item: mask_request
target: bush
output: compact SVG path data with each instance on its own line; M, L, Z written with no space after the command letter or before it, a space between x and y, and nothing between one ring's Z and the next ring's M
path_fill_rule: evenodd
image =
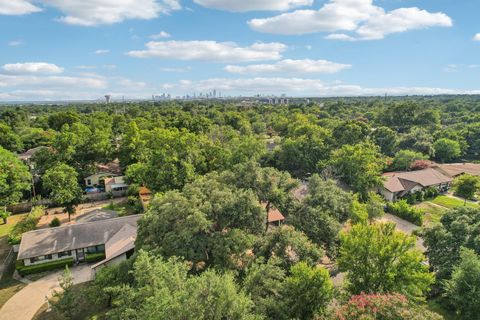
M37 224L40 218L44 213L44 207L38 206L40 207L34 207L29 214L15 225L9 234L8 241L11 245L15 245L20 243L21 241L22 234L29 231L35 230Z
M85 258L86 262L91 262L100 261L104 259L105 259L105 253L103 252L99 252L101 253L87 253Z
M61 222L60 221L56 216L51 222L49 225L51 227L57 227L61 225Z
M319 319L352 320L381 319L386 320L410 319L421 320L440 320L444 318L428 310L424 307L411 302L404 296L398 293L392 294L367 294L363 293L352 297L347 303L338 307L334 310L329 318L321 318Z
M439 194L439 192L437 188L433 187L430 187L424 190L425 198L428 199L432 199L438 196Z
M63 259L34 265L28 266L24 266L23 261L19 260L17 264L16 268L20 275L24 276L27 275L47 271L65 268L65 266L71 266L75 263L72 257L69 258Z
M409 205L406 200L402 200L397 202L387 204L387 210L388 212L413 223L419 226L423 225L424 216L424 212Z

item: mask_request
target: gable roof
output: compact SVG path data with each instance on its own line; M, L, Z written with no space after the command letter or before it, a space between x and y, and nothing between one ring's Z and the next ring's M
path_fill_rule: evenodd
M384 173L383 176L385 179L384 184L384 188L391 192L399 192L411 190L414 186L419 185L423 187L427 187L451 182L452 178L448 176L433 168L428 168L422 170L406 172L392 172Z
M135 248L135 242L137 234L137 227L132 225L126 224L113 236L109 239L105 245L105 259L92 266L91 268L94 269L99 266L104 264L113 259Z
M448 176L452 177L456 177L463 174L468 174L476 176L480 176L480 164L472 163L454 163L452 164L438 164L432 165L432 168Z
M80 223L53 228L36 230L24 233L21 242L18 255L18 259L26 259L44 255L105 244L123 227L127 224L136 227L138 221L142 215L128 216L93 222Z

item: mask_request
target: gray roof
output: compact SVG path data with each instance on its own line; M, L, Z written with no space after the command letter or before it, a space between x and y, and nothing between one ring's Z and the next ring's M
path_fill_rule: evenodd
M143 215L128 216L93 222L79 223L53 228L36 230L24 233L21 242L18 255L18 259L26 259L49 254L89 247L92 246L105 244L111 238L127 224L136 227L137 221Z
M105 252L106 258L91 267L93 270L99 266L103 265L109 261L135 248L135 242L137 234L137 228L128 224L126 224L115 235L111 237L105 245Z
M102 209L97 209L90 211L77 216L75 219L77 223L89 222L105 220L114 218L118 217L118 212L112 210Z

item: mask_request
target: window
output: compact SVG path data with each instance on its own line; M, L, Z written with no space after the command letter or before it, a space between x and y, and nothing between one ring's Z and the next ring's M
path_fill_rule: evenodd
M105 250L105 246L103 245L98 245L96 246L88 247L87 250L88 253L93 253L104 252Z
M69 250L67 251L66 251L58 253L58 257L60 258L66 256L71 256L71 251Z
M87 181L87 185L91 185L91 179L88 179Z

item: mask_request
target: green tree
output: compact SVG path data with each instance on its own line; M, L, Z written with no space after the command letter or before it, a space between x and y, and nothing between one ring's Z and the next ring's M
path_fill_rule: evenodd
M28 191L31 186L32 177L27 166L22 163L14 154L0 147L0 206L7 206L19 202L22 198L24 192Z
M59 314L66 319L75 319L78 315L79 309L74 290L73 285L73 277L68 267L66 267L62 275L59 280L61 291L54 290L53 297L58 300L52 302L53 309Z
M435 158L442 162L447 162L456 159L461 156L461 147L459 142L447 138L443 138L436 141L433 145L435 152Z
M256 243L254 251L255 255L263 257L268 261L273 258L280 259L275 261L285 270L289 270L291 266L301 261L303 261L311 265L317 265L320 261L324 253L318 246L311 242L309 238L303 233L296 230L292 226L284 225L269 232Z
M20 136L15 133L7 124L0 122L0 147L2 147L12 152L17 152L22 150L23 148L23 144L20 138Z
M71 167L66 164L61 163L47 170L42 178L44 190L49 194L51 200L56 204L64 207L69 216L69 222L72 215L75 211L74 207L79 203L81 199L82 191L77 182L78 173Z
M8 219L11 215L11 213L3 209L0 209L0 217L3 221L3 224L7 224L8 223Z
M108 318L116 320L125 319L140 320L180 320L184 319L217 320L227 319L238 320L253 320L262 318L253 313L253 303L250 298L240 291L235 282L234 277L230 274L220 274L213 270L207 271L198 276L188 274L187 264L173 257L166 261L161 258L156 257L141 250L137 256L132 272L133 280L132 284L116 284L106 289L113 294L112 309L108 313Z
M464 205L466 205L467 199L473 199L476 193L480 187L480 180L478 177L466 174L465 174L455 179L453 187L455 194L465 199Z
M342 272L347 272L346 278L348 291L353 294L366 293L385 293L398 292L413 297L422 297L429 289L434 280L434 276L428 270L428 266L423 264L424 258L420 251L415 248L415 238L395 230L395 224L374 224L370 225L356 224L349 232L342 235L340 251L338 262L339 268Z
M410 150L401 150L396 153L391 165L392 170L397 170L402 171L409 170L414 162L418 160L424 160L428 158L424 155L418 152Z
M467 207L457 207L446 212L440 220L440 224L424 231L423 234L424 243L427 248L426 254L428 258L429 263L435 272L438 280L448 279L451 275L453 267L457 264L460 259L460 249L464 247L474 250L477 254L480 253L480 246L478 242L478 230L480 230L480 209Z
M375 188L382 184L381 172L385 165L385 161L379 151L378 147L369 142L365 142L355 145L345 145L332 153L330 163L337 171L340 174L341 180L350 186L354 192L358 192L362 198L366 198L370 190Z
M266 213L252 190L239 189L229 184L222 183L216 173L197 179L194 183L186 185L182 192L171 191L157 197L150 204L149 209L140 222L137 239L137 246L155 250L166 257L175 256L181 256L190 261L200 270L207 266L214 265L220 269L243 269L251 259L247 252L252 246L256 236L263 234L265 230Z
M379 127L372 132L371 137L374 143L379 146L381 151L384 155L391 156L394 154L397 143L398 136L395 131L387 127Z
M324 314L326 308L333 296L333 284L330 278L329 272L324 268L317 266L310 266L304 262L300 262L291 267L290 274L285 280L284 299L284 311L287 319L312 319L315 315Z
M471 320L478 319L478 315L480 314L480 307L478 303L480 300L480 292L478 289L480 286L480 257L472 250L463 248L460 252L460 261L458 265L453 268L452 278L450 280L446 280L444 285L445 289L445 295L452 306L457 312L461 319L466 319Z

